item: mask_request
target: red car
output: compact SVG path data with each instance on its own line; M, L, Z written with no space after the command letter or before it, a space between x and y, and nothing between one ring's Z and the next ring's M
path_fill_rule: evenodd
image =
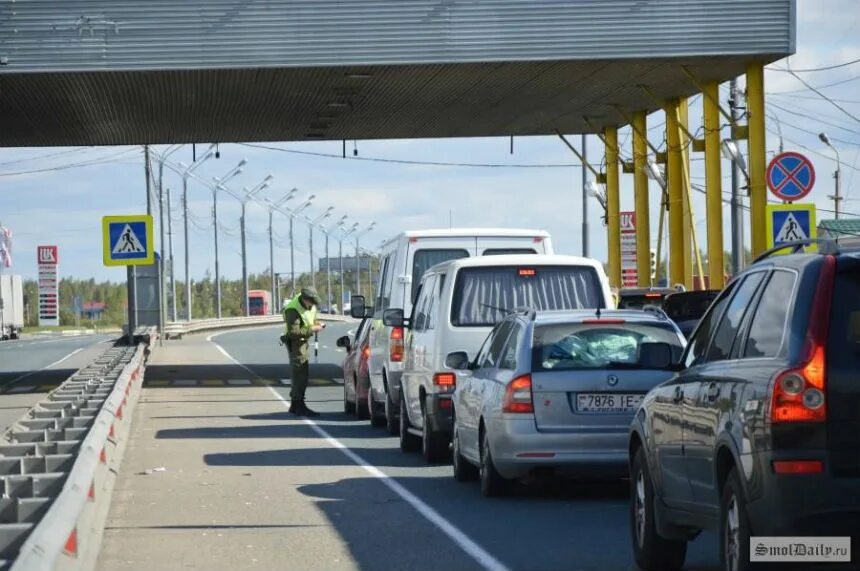
M344 413L354 413L360 419L370 419L373 426L382 426L385 420L384 413L378 410L374 403L370 402L369 392L370 382L369 378L368 359L370 355L370 348L368 342L369 333L371 328L371 319L367 318L361 321L356 331L354 339L347 336L340 337L337 341L337 346L346 349L347 354L343 362L343 368L344 388L343 392L344 406Z

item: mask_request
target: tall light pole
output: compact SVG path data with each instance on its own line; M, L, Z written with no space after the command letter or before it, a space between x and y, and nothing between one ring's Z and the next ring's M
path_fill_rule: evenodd
M344 231L342 236L339 239L339 257L340 285L341 283L340 291L341 311L342 315L345 315L345 304L344 293L345 277L343 261L343 241L356 231L360 223L355 222L348 230Z
M316 289L315 279L314 264L313 241L314 228L323 220L331 216L331 213L335 207L329 207L326 211L315 219L305 216L305 220L307 221L309 228L309 246L310 266L311 282L313 289Z
M222 294L220 274L219 255L218 225L217 208L217 194L219 190L224 189L227 181L233 178L242 172L242 167L247 163L247 159L242 159L237 165L222 177L212 177L215 184L211 187L212 191L213 203L212 211L213 215L214 249L215 260L214 264L215 272L216 312L218 320L222 318Z
M168 241L170 264L170 279L171 301L171 311L172 321L177 321L176 287L174 265L174 257L173 240L171 206L171 195L169 187L166 191L167 210L168 220Z
M277 303L276 274L274 268L274 250L273 227L273 213L294 197L297 192L297 188L292 188L285 196L278 200L273 202L265 200L267 206L269 218L268 232L269 236L270 269L271 291L272 300L271 313L275 315L275 307Z
M261 191L268 187L273 176L269 174L262 181L252 188L243 187L244 194L241 198L241 216L240 220L241 238L242 271L243 289L243 298L244 314L246 317L250 315L250 311L248 295L249 288L247 266L246 231L246 206L248 201Z
M192 320L192 293L190 271L189 237L188 216L187 185L189 177L195 169L214 156L213 146L212 144L205 154L190 165L186 166L183 162L178 164L182 167L183 199L184 237L185 269L186 305L186 321Z
M332 302L331 291L331 264L329 252L329 239L331 232L337 229L341 229L348 217L347 215L343 215L337 222L329 228L326 228L320 225L320 230L325 234L325 248L327 283L327 292L326 296L328 309L331 313Z
M165 202L165 191L163 183L164 161L172 154L180 149L182 145L168 146L163 153L153 152L155 158L159 165L158 174L159 210L159 224L160 240L159 244L161 261L160 287L160 291L167 292L164 270L167 258L165 231L165 220L164 216ZM165 292L162 296L162 310L166 315L166 304L167 296ZM170 267L171 283L173 285L172 249L171 252ZM175 321L175 298L172 303L174 308L173 317ZM175 287L171 284L171 291L175 296ZM169 211L168 214L168 224L170 224L169 219Z
M361 291L360 276L361 272L360 263L360 251L359 242L361 237L372 231L376 224L376 222L372 222L369 226L360 231L355 233L356 261L357 265L356 272L356 287L357 295L361 295Z
M839 153L837 148L833 146L827 134L823 132L819 134L819 138L822 142L833 150L836 156L837 167L834 172L835 194L827 197L834 200L835 219L840 219L841 207L841 202L843 199L841 195L841 163Z
M312 194L305 200L305 202L295 209L292 210L288 209L288 214L290 218L289 232L290 250L291 291L291 295L295 293L296 287L294 248L294 221L296 216L301 212L310 207L316 195Z

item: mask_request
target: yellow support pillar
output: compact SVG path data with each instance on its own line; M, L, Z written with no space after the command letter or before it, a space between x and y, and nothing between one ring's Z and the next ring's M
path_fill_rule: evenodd
M650 263L650 228L649 193L646 161L648 157L646 112L635 112L632 118L633 134L634 188L636 227L636 251L638 282L638 287L650 287L652 283Z
M690 257L690 231L685 232L684 213L687 209L685 205L683 166L682 135L680 127L680 101L676 99L671 99L665 102L666 124L666 133L668 152L667 170L668 218L669 242L668 246L670 259L668 277L670 286L681 283L686 285L687 270Z
M705 135L705 163L707 234L709 285L710 289L723 289L725 285L724 278L722 204L721 169L719 91L719 84L715 82L708 82L703 85L703 120Z
M767 200L765 179L766 159L764 76L764 67L760 64L748 64L746 69L747 87L748 131L749 164L750 226L752 253L754 258L766 250L767 245L766 230L766 206Z
M621 249L620 226L619 154L618 149L618 135L616 127L604 127L606 174L606 206L608 241L608 261L610 285L621 288Z
M691 198L688 194L692 191L690 177L690 160L692 140L689 136L689 106L687 98L680 98L678 107L679 115L680 136L682 151L682 173L684 200L683 220L685 240L684 265L684 278L683 283L688 290L693 288L693 261L695 242L691 243L694 231Z

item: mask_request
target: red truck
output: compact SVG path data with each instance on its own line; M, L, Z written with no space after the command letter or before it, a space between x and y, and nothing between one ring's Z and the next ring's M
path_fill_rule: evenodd
M264 290L250 290L248 294L249 300L249 314L253 316L256 315L268 315L271 310L271 292Z

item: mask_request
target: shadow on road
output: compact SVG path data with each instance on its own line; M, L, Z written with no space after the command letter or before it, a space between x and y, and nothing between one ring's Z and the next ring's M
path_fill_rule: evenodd
M33 387L32 392L46 392L62 383L69 377L78 371L75 369L67 369L45 369L29 370L7 371L0 373L0 393L5 393L16 390L16 387Z
M244 367L234 364L201 364L185 365L181 364L159 365L151 365L146 368L146 380L213 380L248 379L256 376L266 379L290 379L290 369L288 361L285 355L284 363L280 364L262 363L243 363ZM311 363L310 368L310 378L316 378L329 379L342 377L342 368L338 365L322 363L318 364Z

